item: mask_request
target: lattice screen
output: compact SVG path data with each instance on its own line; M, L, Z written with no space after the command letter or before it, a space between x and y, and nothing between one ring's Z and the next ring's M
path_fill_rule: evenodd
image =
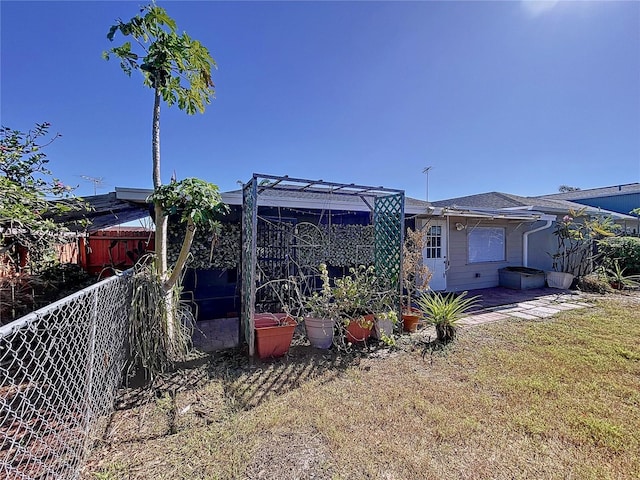
M377 275L395 283L401 278L404 213L404 193L381 197L376 197L374 207L375 267Z
M251 181L246 184L243 189L242 234L242 306L241 319L244 331L245 338L249 347L249 354L253 356L254 344L253 317L255 312L255 276L257 252L256 247L257 223L257 179L254 177Z
M254 354L254 324L253 320L256 308L256 284L260 277L273 273L274 269L256 271L267 260L274 261L274 249L281 250L286 247L268 241L264 244L258 243L258 200L260 193L265 190L279 190L284 192L282 198L296 198L295 193L302 195L308 194L325 195L327 199L338 197L349 198L353 205L361 208L365 204L373 213L374 230L373 239L374 263L378 277L384 280L400 294L401 287L402 249L404 221L404 192L399 190L300 179L254 174L252 179L243 187L242 248L242 323L250 355ZM327 256L324 251L324 237L331 238L332 229L327 231L328 235L323 232L324 227L314 227L317 231L312 235L298 230L301 241L295 243L303 252L299 260ZM357 252L349 257L351 261L358 262L361 255L366 258L367 252ZM278 280L270 277L260 279L262 283ZM282 230L282 235L291 236L288 227ZM330 258L332 245L329 240L328 250ZM285 259L296 256L289 253L284 255ZM365 232L361 225L357 225L359 231ZM321 241L314 240L315 235L321 237ZM344 226L342 230L349 230L348 226ZM309 247L317 250L309 252ZM276 255L280 261L282 255Z

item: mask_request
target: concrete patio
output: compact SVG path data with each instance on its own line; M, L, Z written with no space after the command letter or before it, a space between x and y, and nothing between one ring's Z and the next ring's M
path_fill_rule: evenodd
M590 304L584 301L579 292L549 288L545 288L525 290L515 290L502 287L491 288L469 291L469 296L481 295L480 304L471 314L460 321L461 325L475 325L513 318L518 318L528 320L535 320L550 317L564 310L568 310L584 308L590 308Z

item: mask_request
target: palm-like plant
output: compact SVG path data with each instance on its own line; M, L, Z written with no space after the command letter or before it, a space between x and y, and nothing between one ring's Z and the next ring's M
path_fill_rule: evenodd
M417 299L417 303L418 307L422 313L422 317L427 323L435 326L437 339L440 343L444 344L448 343L454 339L457 332L458 322L463 316L468 311L479 303L479 296L467 297L468 291L460 294L451 293L443 294L439 292L425 293Z
M620 266L618 260L614 260L613 269L605 269L605 273L612 287L618 290L631 289L640 287L640 275L626 275L626 268Z

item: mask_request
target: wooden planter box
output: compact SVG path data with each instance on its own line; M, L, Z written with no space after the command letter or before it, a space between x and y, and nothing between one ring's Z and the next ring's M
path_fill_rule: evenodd
M503 287L519 290L523 290L541 288L545 288L545 275L544 271L525 267L506 267L499 270L499 285Z

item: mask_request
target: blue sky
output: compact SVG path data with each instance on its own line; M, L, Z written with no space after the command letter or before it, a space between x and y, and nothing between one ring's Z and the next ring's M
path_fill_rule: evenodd
M640 181L640 2L257 2L159 1L179 27L208 48L220 67L213 73L217 97L203 115L189 116L174 107L163 107L161 118L162 172L165 183L175 170L179 179L195 175L230 191L254 172L405 189L408 196L426 197L425 166L432 166L429 176L429 200L493 191L527 195L554 193L562 183L585 189ZM137 74L125 77L116 61L105 62L100 54L111 46L105 35L116 18L130 19L144 2L35 2L0 1L1 28L1 120L3 125L24 131L45 120L63 136L47 149L54 173L68 184L79 184L78 194L93 194L93 186L80 175L105 179L100 194L119 186L151 188L151 137L152 93Z

